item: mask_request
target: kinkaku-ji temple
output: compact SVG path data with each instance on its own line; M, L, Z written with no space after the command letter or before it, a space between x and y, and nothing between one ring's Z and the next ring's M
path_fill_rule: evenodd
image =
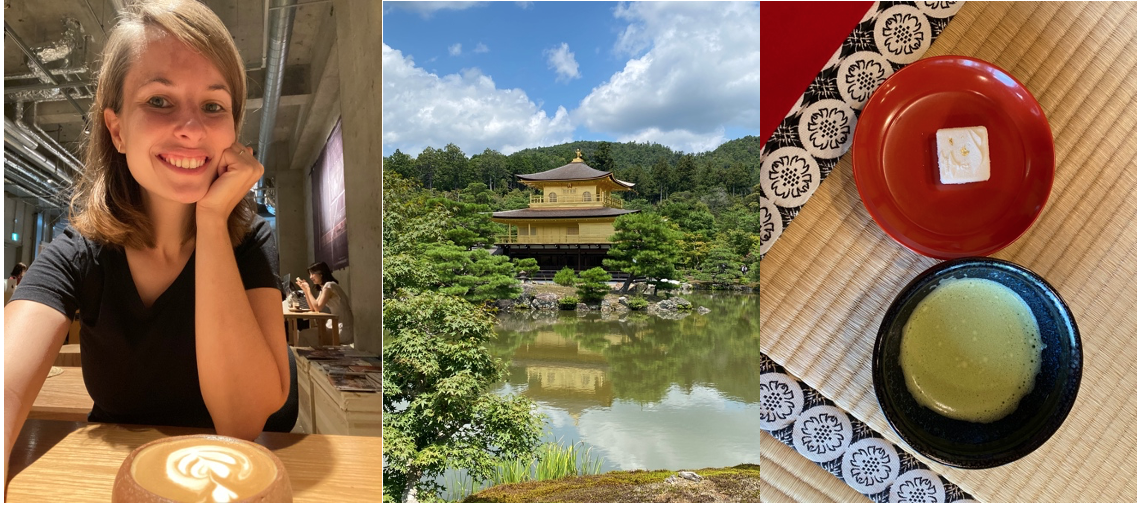
M535 258L541 270L556 270L569 266L579 271L602 265L602 261L610 247L610 237L615 233L613 224L617 217L638 211L623 209L623 201L613 193L631 190L634 184L616 179L611 172L600 171L586 165L578 149L577 156L569 164L539 173L516 175L520 182L539 191L539 195L533 195L528 208L493 213L492 221L508 225L508 234L498 237L496 244L502 252L512 258Z

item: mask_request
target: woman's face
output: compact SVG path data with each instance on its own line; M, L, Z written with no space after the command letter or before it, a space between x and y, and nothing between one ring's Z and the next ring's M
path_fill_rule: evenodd
M322 285L321 275L318 273L314 272L310 272L309 277L312 283L320 285L321 283Z
M112 139L120 151L125 153L130 172L149 199L161 199L187 204L196 202L202 198L218 175L218 162L223 151L234 143L236 137L230 90L220 71L209 61L172 36L158 29L147 29L147 41L125 76L121 111L117 114L109 108L104 111L104 118Z

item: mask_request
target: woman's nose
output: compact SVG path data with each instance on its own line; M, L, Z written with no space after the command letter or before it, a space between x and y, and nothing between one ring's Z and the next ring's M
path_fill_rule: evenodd
M179 137L194 142L200 141L206 135L205 119L200 111L191 110L181 112L177 118L177 122L175 126L175 134Z

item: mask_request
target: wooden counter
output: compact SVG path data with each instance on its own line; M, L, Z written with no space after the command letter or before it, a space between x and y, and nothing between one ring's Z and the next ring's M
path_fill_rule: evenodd
M89 423L28 419L12 450L6 500L13 502L110 502L114 479L120 465L130 452L143 444L164 437L213 432L201 429ZM282 433L263 433L254 441L273 451L283 462L291 480L295 502L339 503L344 502L380 502L382 495L382 442L380 437L313 435Z
M65 371L60 375L47 378L36 399L28 416L29 419L63 420L85 422L93 406L93 401L89 395L85 385L80 367L61 367Z

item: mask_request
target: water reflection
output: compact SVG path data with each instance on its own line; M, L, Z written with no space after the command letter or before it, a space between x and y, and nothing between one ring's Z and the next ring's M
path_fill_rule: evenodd
M673 469L730 466L759 460L757 391L758 365L764 358L752 337L758 324L748 318L757 298L751 295L702 293L686 296L695 306L706 306L712 311L705 315L694 314L679 320L667 320L640 313L602 315L594 312L580 319L572 312L540 316L501 315L497 338L491 350L509 362L509 378L499 389L500 393L519 392L533 399L548 419L549 440L583 441L606 459L605 469Z

